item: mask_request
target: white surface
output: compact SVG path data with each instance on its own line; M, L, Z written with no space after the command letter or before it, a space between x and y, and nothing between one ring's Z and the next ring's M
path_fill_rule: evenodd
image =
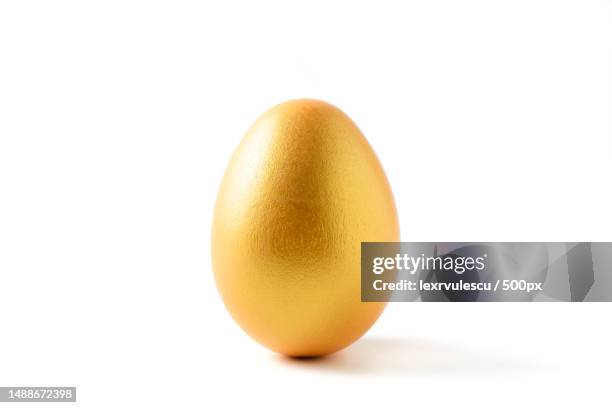
M378 404L454 406L609 405L611 304L393 304L363 340L329 360L296 363L276 357L247 338L228 317L215 290L209 261L209 232L216 190L231 152L253 120L273 104L295 97L316 97L337 104L358 123L381 158L396 194L404 241L487 240L612 241L610 181L612 142L608 129L610 86L610 4L603 1L499 1L337 2L125 1L2 1L0 9L0 385L77 385L79 407L132 406L313 406Z

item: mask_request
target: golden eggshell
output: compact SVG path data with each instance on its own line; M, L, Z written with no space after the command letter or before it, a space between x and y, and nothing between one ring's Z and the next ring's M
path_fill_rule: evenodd
M338 351L361 337L379 317L386 303L361 302L360 281L360 245L362 241L399 241L399 231L397 214L391 190L383 169L370 145L352 120L338 108L319 100L293 100L275 106L257 119L238 146L227 168L217 197L212 230L212 261L217 285L227 309L239 325L254 339L270 349L289 356L318 356Z

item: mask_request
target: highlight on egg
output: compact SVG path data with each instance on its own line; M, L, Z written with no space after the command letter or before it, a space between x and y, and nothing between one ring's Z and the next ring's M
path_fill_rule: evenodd
M335 352L355 342L374 324L386 305L382 302L361 302L360 279L360 242L399 241L399 226L392 192L382 167L373 150L359 129L347 115L333 105L317 100L303 99L281 103L261 115L247 132L234 153L225 172L216 201L212 232L212 261L216 284L227 309L242 329L258 342L276 352L295 357L319 356Z

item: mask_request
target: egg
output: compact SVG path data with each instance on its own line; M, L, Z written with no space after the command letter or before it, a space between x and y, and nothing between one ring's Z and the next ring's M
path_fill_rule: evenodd
M361 337L375 322L385 307L385 302L361 302L360 249L363 241L399 241L399 229L396 209L391 189L379 160L360 130L346 114L324 101L304 99L281 103L262 114L249 129L232 156L221 183L215 207L212 232L212 262L216 284L226 307L238 325L256 341L281 354L298 357L320 356L338 351Z

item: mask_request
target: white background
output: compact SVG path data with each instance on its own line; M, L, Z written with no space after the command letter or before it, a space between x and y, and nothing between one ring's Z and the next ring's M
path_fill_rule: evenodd
M230 155L249 125L271 105L296 97L318 97L340 106L361 128L382 160L395 193L404 241L540 241L612 241L612 139L609 131L610 63L610 3L583 0L307 2L221 1L1 1L0 5L0 386L77 385L79 407L341 406L382 405L425 406L610 406L611 331L612 304L392 304L372 330L356 345L326 360L299 362L283 359L254 343L231 321L214 287L209 254L210 227L216 191Z

